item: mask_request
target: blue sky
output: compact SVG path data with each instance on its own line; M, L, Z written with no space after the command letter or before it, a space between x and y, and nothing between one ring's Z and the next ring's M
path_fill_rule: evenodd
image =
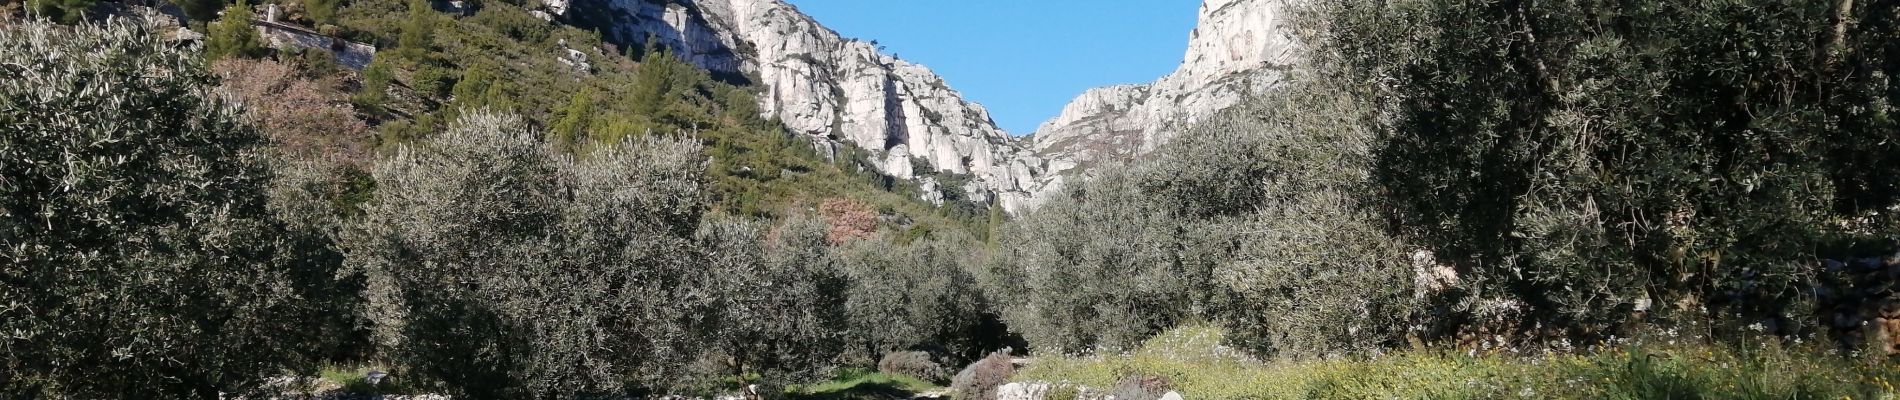
M1172 71L1181 60L1201 2L1197 0L789 0L802 11L845 36L878 41L890 53L932 68L968 99L986 105L998 125L1016 136L1031 133L1041 122L1056 115L1067 102L1088 88L1123 83L1147 83Z

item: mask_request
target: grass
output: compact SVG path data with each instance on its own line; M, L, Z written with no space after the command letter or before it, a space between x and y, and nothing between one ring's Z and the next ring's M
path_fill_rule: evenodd
M1257 361L1220 345L1223 334L1218 328L1195 326L1173 330L1146 342L1138 351L1122 355L1083 357L1046 357L1035 360L1016 380L1066 382L1096 388L1111 388L1122 376L1166 376L1185 397L1201 399L1296 399L1317 398L1488 399L1513 398L1607 399L1896 399L1893 382L1900 379L1900 369L1886 362L1847 358L1804 347L1786 348L1775 345L1735 346L1696 344L1635 345L1594 353L1524 357L1504 355L1473 356L1455 352L1424 350L1352 359Z
M940 388L939 386L921 379L902 375L886 374L862 370L851 369L840 372L834 379L797 387L791 387L786 390L787 398L803 400L887 399L896 398L909 398L911 394Z
M372 385L367 382L366 377L367 372L374 370L388 371L387 368L377 366L359 365L335 365L331 364L323 366L319 372L319 377L324 380L340 384L343 392L362 395L391 394L407 394L411 392L397 380L389 378L377 385Z

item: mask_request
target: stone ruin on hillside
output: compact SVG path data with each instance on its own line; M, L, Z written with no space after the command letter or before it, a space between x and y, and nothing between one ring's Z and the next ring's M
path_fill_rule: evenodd
M331 53L339 64L348 68L359 71L365 68L372 60L377 50L373 45L349 41L332 35L328 35L294 24L279 21L280 10L275 4L267 6L263 19L252 21L259 31L260 36L269 42L271 47L280 49L299 48L309 51L323 51Z

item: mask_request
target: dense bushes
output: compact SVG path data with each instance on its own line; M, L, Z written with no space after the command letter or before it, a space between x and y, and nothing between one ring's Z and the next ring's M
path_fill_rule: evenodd
M319 361L373 356L415 387L470 397L577 397L709 392L822 377L844 362L929 378L1001 347L997 313L1045 354L1130 350L1157 333L1196 321L1221 326L1229 346L1280 356L1330 356L1477 335L1509 341L1620 335L1631 317L1720 317L1733 327L1766 319L1782 333L1801 333L1811 290L1814 257L1856 252L1897 234L1892 213L1900 197L1892 119L1895 25L1887 4L1733 1L1710 5L1426 0L1372 4L1328 0L1304 11L1310 69L1288 72L1292 83L1188 130L1147 158L1076 182L983 244L973 208L921 206L888 178L862 172L863 152L844 148L828 159L758 114L750 89L721 82L660 49L645 50L638 66L575 29L541 26L519 8L486 7L474 18L451 19L426 8L365 0L340 11L339 23L366 30L404 20L397 61L379 60L362 74L356 110L343 108L342 84L270 61L218 63L224 89L249 107L247 121L206 90L215 81L195 55L131 25L58 29L34 22L0 29L0 280L0 397L199 397L247 391L269 376L305 372ZM999 353L956 379L972 395L1009 375L1008 355ZM569 68L536 51L565 48L593 56L587 68ZM368 122L383 124L385 155L369 152ZM214 37L219 52L244 48Z
M881 237L853 241L838 250L844 271L849 277L849 301L845 308L854 329L853 336L873 356L887 352L907 350L928 350L954 361L964 361L989 349L965 336L979 325L986 303L967 267L972 260L967 251L975 242L966 236L941 235L900 245L888 234Z
M0 397L209 397L252 390L268 376L313 365L312 357L327 353L329 300L335 266L320 244L271 215L266 196L274 175L261 155L267 139L209 89L215 78L203 68L198 54L160 40L149 27L121 22L102 26L58 27L32 21L0 29L0 164L0 294L0 374Z
M1237 340L1257 350L1310 354L1363 350L1400 341L1418 310L1411 287L1412 267L1401 263L1405 249L1387 233L1367 195L1372 134L1353 125L1350 99L1301 84L1226 112L1185 133L1135 165L1102 171L1086 181L1071 184L1048 205L1023 218L1005 234L1004 247L990 278L990 293L1003 298L1003 315L1040 351L1122 350L1157 332L1189 320L1218 320L1228 324Z
M703 162L696 144L649 138L627 141L579 159L555 152L518 118L475 111L446 131L383 162L373 171L378 187L358 228L344 237L352 272L367 278L365 311L376 325L379 339L415 384L478 397L531 397L613 393L626 381L664 382L666 367L693 327L671 322L689 319L693 239L703 205L700 172Z
M1420 1L1375 5L1353 2L1326 2L1313 17L1326 28L1312 39L1317 67L1330 80L1380 83L1356 92L1384 118L1365 121L1379 133L1373 177L1399 233L1432 249L1490 299L1522 304L1526 325L1543 325L1569 335L1599 336L1645 304L1663 311L1778 319L1787 328L1801 310L1792 308L1817 253L1841 251L1896 234L1889 210L1900 198L1900 179L1888 172L1895 163L1892 75L1900 70L1891 60L1897 26L1889 5L1879 3L1750 1L1629 5L1616 2Z
M1156 156L1165 171L1188 178L1241 160L1251 175L1174 185L1192 188L1244 184L1250 186L1190 198L1205 202L1223 199L1249 208L1229 208L1236 217L1212 220L1199 226L1202 248L1222 260L1213 275L1222 301L1214 318L1226 325L1234 341L1260 353L1295 356L1339 354L1372 350L1397 344L1423 322L1426 290L1413 284L1425 265L1412 265L1402 242L1391 236L1377 214L1368 172L1373 135L1353 122L1365 111L1337 92L1316 83L1296 83L1254 104L1245 105L1190 132ZM1204 206L1197 210L1222 209Z
M1805 303L1818 254L1862 252L1896 234L1891 214L1900 180L1874 172L1894 163L1890 60L1896 25L1883 5L1840 3L1727 2L1720 5L1421 1L1368 4L1335 0L1303 7L1300 31L1307 35L1309 69L1289 72L1295 82L1181 135L1146 159L1073 185L1006 233L990 292L1009 297L1003 314L1041 350L1116 349L1187 318L1222 321L1235 341L1257 350L1292 355L1336 354L1475 333L1508 341L1608 337L1634 316L1727 317L1735 327L1760 321L1791 334L1810 324Z
M256 58L267 54L266 44L251 24L254 17L251 6L242 1L227 5L218 19L208 25L204 46L204 53L207 60L215 61L230 58Z
M365 314L376 326L377 338L412 384L458 394L481 396L562 396L623 393L633 390L706 390L742 383L786 384L827 375L849 341L870 343L876 350L978 343L962 338L978 321L979 297L953 246L925 241L898 248L886 241L859 241L847 250L829 246L827 225L811 218L792 218L772 226L724 217L700 220L704 206L703 162L696 144L642 137L596 149L581 157L566 155L514 117L475 111L449 130L402 149L374 169L377 190L357 228L344 236L351 270L367 282Z
M706 327L699 337L703 377L738 377L748 383L760 381L782 384L829 376L831 363L842 349L848 327L844 312L846 277L839 270L825 242L825 225L810 219L796 217L768 230L758 223L723 220L708 221L699 234L707 267L699 273L701 279L688 283L690 297L705 300L698 317Z
M672 65L672 72L646 81L662 83L651 130L619 130L589 123L570 142L544 137L530 120L474 108L499 105L545 114L533 89L496 83L508 65L466 72L453 84L457 100L418 98L399 82L408 66L379 59L364 76L356 110L345 107L347 84L325 69L302 70L274 60L220 60L214 76L200 54L164 41L138 26L59 28L36 23L6 29L4 124L5 215L4 309L0 396L109 397L182 397L244 392L270 377L308 373L325 362L385 362L408 388L475 397L553 397L712 392L741 383L787 384L828 374L834 367L895 349L921 349L952 363L991 350L1004 331L985 316L962 250L976 247L956 222L902 194L882 191L848 163L831 164L757 114L747 89L719 83L660 51L647 63ZM854 244L838 248L803 199L850 199ZM694 140L659 139L671 123L705 127ZM373 151L366 124L405 125ZM242 116L209 93L218 82L225 95L248 107ZM457 26L436 33L480 38L479 27ZM584 78L582 87L613 86L619 76ZM417 45L425 59L459 47ZM890 231L925 225L900 243ZM609 59L595 65L624 73L628 64ZM441 132L430 119L460 117ZM434 103L461 107L410 114ZM88 273L63 273L78 264ZM765 214L780 220L748 222Z
M1182 231L1187 227L1161 203L1142 192L1140 174L1108 169L1085 184L1069 185L1042 207L1011 226L1004 234L998 264L985 275L987 292L998 298L1003 317L1039 351L1064 352L1125 348L1154 333L1195 315L1206 303L1210 283L1209 264L1189 258L1184 249L1189 245Z

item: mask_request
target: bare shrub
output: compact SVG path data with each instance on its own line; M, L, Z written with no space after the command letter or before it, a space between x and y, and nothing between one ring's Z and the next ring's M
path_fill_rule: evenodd
M900 351L886 354L878 364L879 371L886 374L903 375L935 382L943 380L946 374L945 369L931 358L930 353L919 351Z
M1015 375L1016 371L1012 363L1011 356L1003 352L997 352L968 366L956 375L952 380L951 389L958 400L986 400L995 399L997 387L1007 383L1009 379Z
M367 163L370 150L373 146L373 135L367 123L357 117L339 83L332 78L309 79L302 76L294 66L274 61L228 58L214 62L212 69L221 79L221 88L245 107L251 119L275 144L280 154L301 159L318 160L359 166Z

